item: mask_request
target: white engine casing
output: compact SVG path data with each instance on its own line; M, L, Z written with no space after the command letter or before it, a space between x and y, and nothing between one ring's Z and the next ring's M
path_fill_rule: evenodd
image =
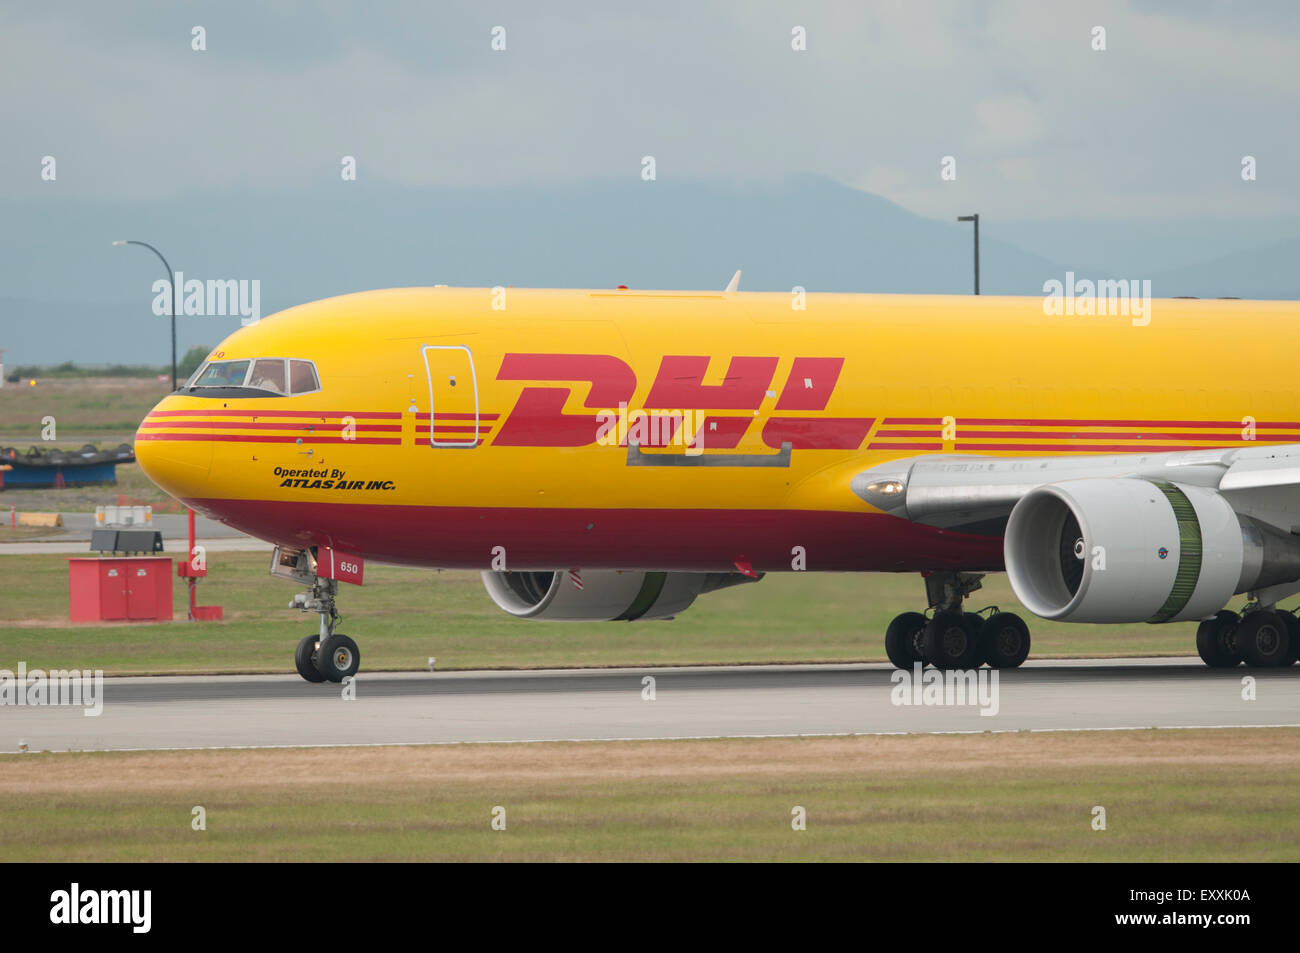
M701 593L753 580L739 574L597 570L585 570L580 573L582 588L577 587L567 571L550 572L481 572L484 585L497 606L516 617L542 621L627 621L671 618L690 606Z
M1005 564L1014 592L1027 609L1044 618L1075 622L1113 623L1143 621L1182 621L1206 618L1222 608L1238 589L1246 559L1241 521L1223 496L1211 489L1132 478L1076 479L1040 486L1023 496L1011 512L1004 539ZM1075 569L1082 569L1076 584L1072 579ZM1082 567L1070 565L1069 559L1078 559Z

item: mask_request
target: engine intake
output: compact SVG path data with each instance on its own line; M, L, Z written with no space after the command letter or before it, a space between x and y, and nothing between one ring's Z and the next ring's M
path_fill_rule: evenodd
M1236 513L1226 499L1214 489L1133 478L1072 480L1040 486L1024 495L1011 512L1004 539L1005 564L1014 592L1027 609L1042 617L1077 622L1163 622L1202 619L1222 608L1235 593L1300 579L1300 541L1276 528Z
M485 587L497 606L516 617L547 621L627 621L671 618L690 606L700 594L757 580L739 573L694 573L594 570L580 572L580 585L565 571L497 572L483 571L482 576Z

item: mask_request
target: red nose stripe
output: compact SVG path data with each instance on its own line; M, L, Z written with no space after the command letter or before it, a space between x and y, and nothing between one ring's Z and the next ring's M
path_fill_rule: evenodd
M189 420L151 421L147 419L141 424L141 428L188 428L203 429L301 431L311 432L308 428L327 428L332 431L342 429L344 425L339 423L262 422L220 421L195 421ZM385 432L400 433L402 429L400 424L358 424L353 425L358 432Z
M357 418L400 420L404 414L400 412L349 412L294 410L279 410L223 409L162 410L151 411L146 418L165 417L294 417L309 419L341 418L349 416Z

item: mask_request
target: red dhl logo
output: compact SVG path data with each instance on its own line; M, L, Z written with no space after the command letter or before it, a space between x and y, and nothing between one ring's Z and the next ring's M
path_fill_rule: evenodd
M582 447L596 443L602 427L607 430L611 409L629 406L638 385L635 373L625 361L610 355L524 354L505 354L496 378L500 380L590 385L583 404L592 414L568 414L563 411L572 391L572 386L526 386L492 442L496 446L545 447ZM702 442L707 449L735 449L754 423L765 399L776 394L771 389L779 357L733 356L721 384L703 384L711 359L707 356L664 355L641 410L669 412L644 446L665 446L672 442L684 411L750 411L746 416L710 412L699 421L695 443ZM865 439L875 418L800 417L797 412L825 411L842 371L844 358L796 357L773 408L781 416L769 416L762 424L761 439L774 450L787 443L795 449L857 449Z

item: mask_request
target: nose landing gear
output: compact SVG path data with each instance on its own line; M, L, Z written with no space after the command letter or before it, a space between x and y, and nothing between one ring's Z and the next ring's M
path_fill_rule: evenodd
M338 581L315 575L315 560L308 550L285 550L277 547L273 555L271 575L310 586L310 590L295 595L289 606L305 612L316 612L320 619L318 633L304 637L298 644L295 653L295 667L300 676L309 682L338 681L355 675L359 668L360 652L355 640L335 630L339 617L336 605Z
M295 655L295 662L298 673L307 681L316 682L324 681L341 682L344 678L355 675L359 667L360 655L358 646L349 636L334 631L339 615L336 607L337 581L317 577L311 590L295 596L289 606L308 612L317 612L320 617L319 634L307 636L299 642Z

